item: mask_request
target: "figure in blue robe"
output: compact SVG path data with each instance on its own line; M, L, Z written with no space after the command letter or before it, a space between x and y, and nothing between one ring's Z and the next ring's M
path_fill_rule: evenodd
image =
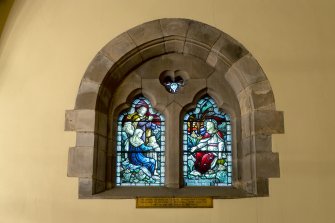
M144 155L143 152L145 152L153 150L153 147L147 146L145 145L143 140L142 139L142 138L144 131L140 129L136 129L133 136L129 138L129 149L128 158L130 163L134 165L145 167L150 173L152 175L154 175L156 160L152 158L150 158Z

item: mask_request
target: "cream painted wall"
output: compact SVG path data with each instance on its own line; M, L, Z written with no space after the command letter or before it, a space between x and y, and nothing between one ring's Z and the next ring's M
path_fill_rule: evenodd
M320 0L316 1L296 0L267 1L261 0L209 0L205 1L195 0L144 0L140 1L82 0L16 0L0 42L0 222L10 223L31 222L37 223L62 222L207 222L296 223L335 222L334 202L335 198L335 148L333 139L335 126L334 82L335 46L333 42L335 38L335 1ZM135 200L77 200L77 179L66 177L68 147L75 145L75 132L64 132L64 110L73 108L78 87L83 74L90 61L103 45L120 33L144 22L165 17L180 17L193 19L212 25L229 34L242 43L256 57L268 76L275 94L277 109L285 112L285 135L273 135L273 150L280 153L281 178L270 180L270 197L232 200L215 200L213 209L169 209L147 210L135 209Z

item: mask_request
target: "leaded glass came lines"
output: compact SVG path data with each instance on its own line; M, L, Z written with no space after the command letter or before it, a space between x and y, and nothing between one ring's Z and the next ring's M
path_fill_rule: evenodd
M206 96L199 100L195 109L185 114L183 125L183 164L184 186L232 186L232 137L230 117L229 114L220 111L212 98Z
M160 186L164 185L165 173L165 121L163 116L152 108L151 103L145 97L141 96L136 98L129 109L120 114L118 118L117 141L117 155L116 178L116 186Z

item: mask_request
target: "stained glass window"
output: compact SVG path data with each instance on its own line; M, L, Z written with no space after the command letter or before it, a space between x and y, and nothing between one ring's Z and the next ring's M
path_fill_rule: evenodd
M116 178L116 186L159 186L164 185L165 171L165 121L163 115L154 110L149 100L142 96L135 98L130 108L120 114L118 118L117 137L117 155Z
M174 94L178 93L178 92L183 85L184 87L184 81L181 77L177 76L176 78L171 78L170 76L166 76L168 77L165 77L163 83L162 83L165 87L168 92Z
M184 116L183 129L183 168L184 182L185 186L232 186L232 138L230 117L229 114L220 111L213 99L208 96L206 96L199 100L194 110L190 111Z

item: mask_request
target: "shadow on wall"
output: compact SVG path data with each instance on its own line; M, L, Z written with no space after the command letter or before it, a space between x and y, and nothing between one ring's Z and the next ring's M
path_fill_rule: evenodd
M0 0L0 37L1 39L1 35L4 28L10 11L13 5L14 1L15 0Z

